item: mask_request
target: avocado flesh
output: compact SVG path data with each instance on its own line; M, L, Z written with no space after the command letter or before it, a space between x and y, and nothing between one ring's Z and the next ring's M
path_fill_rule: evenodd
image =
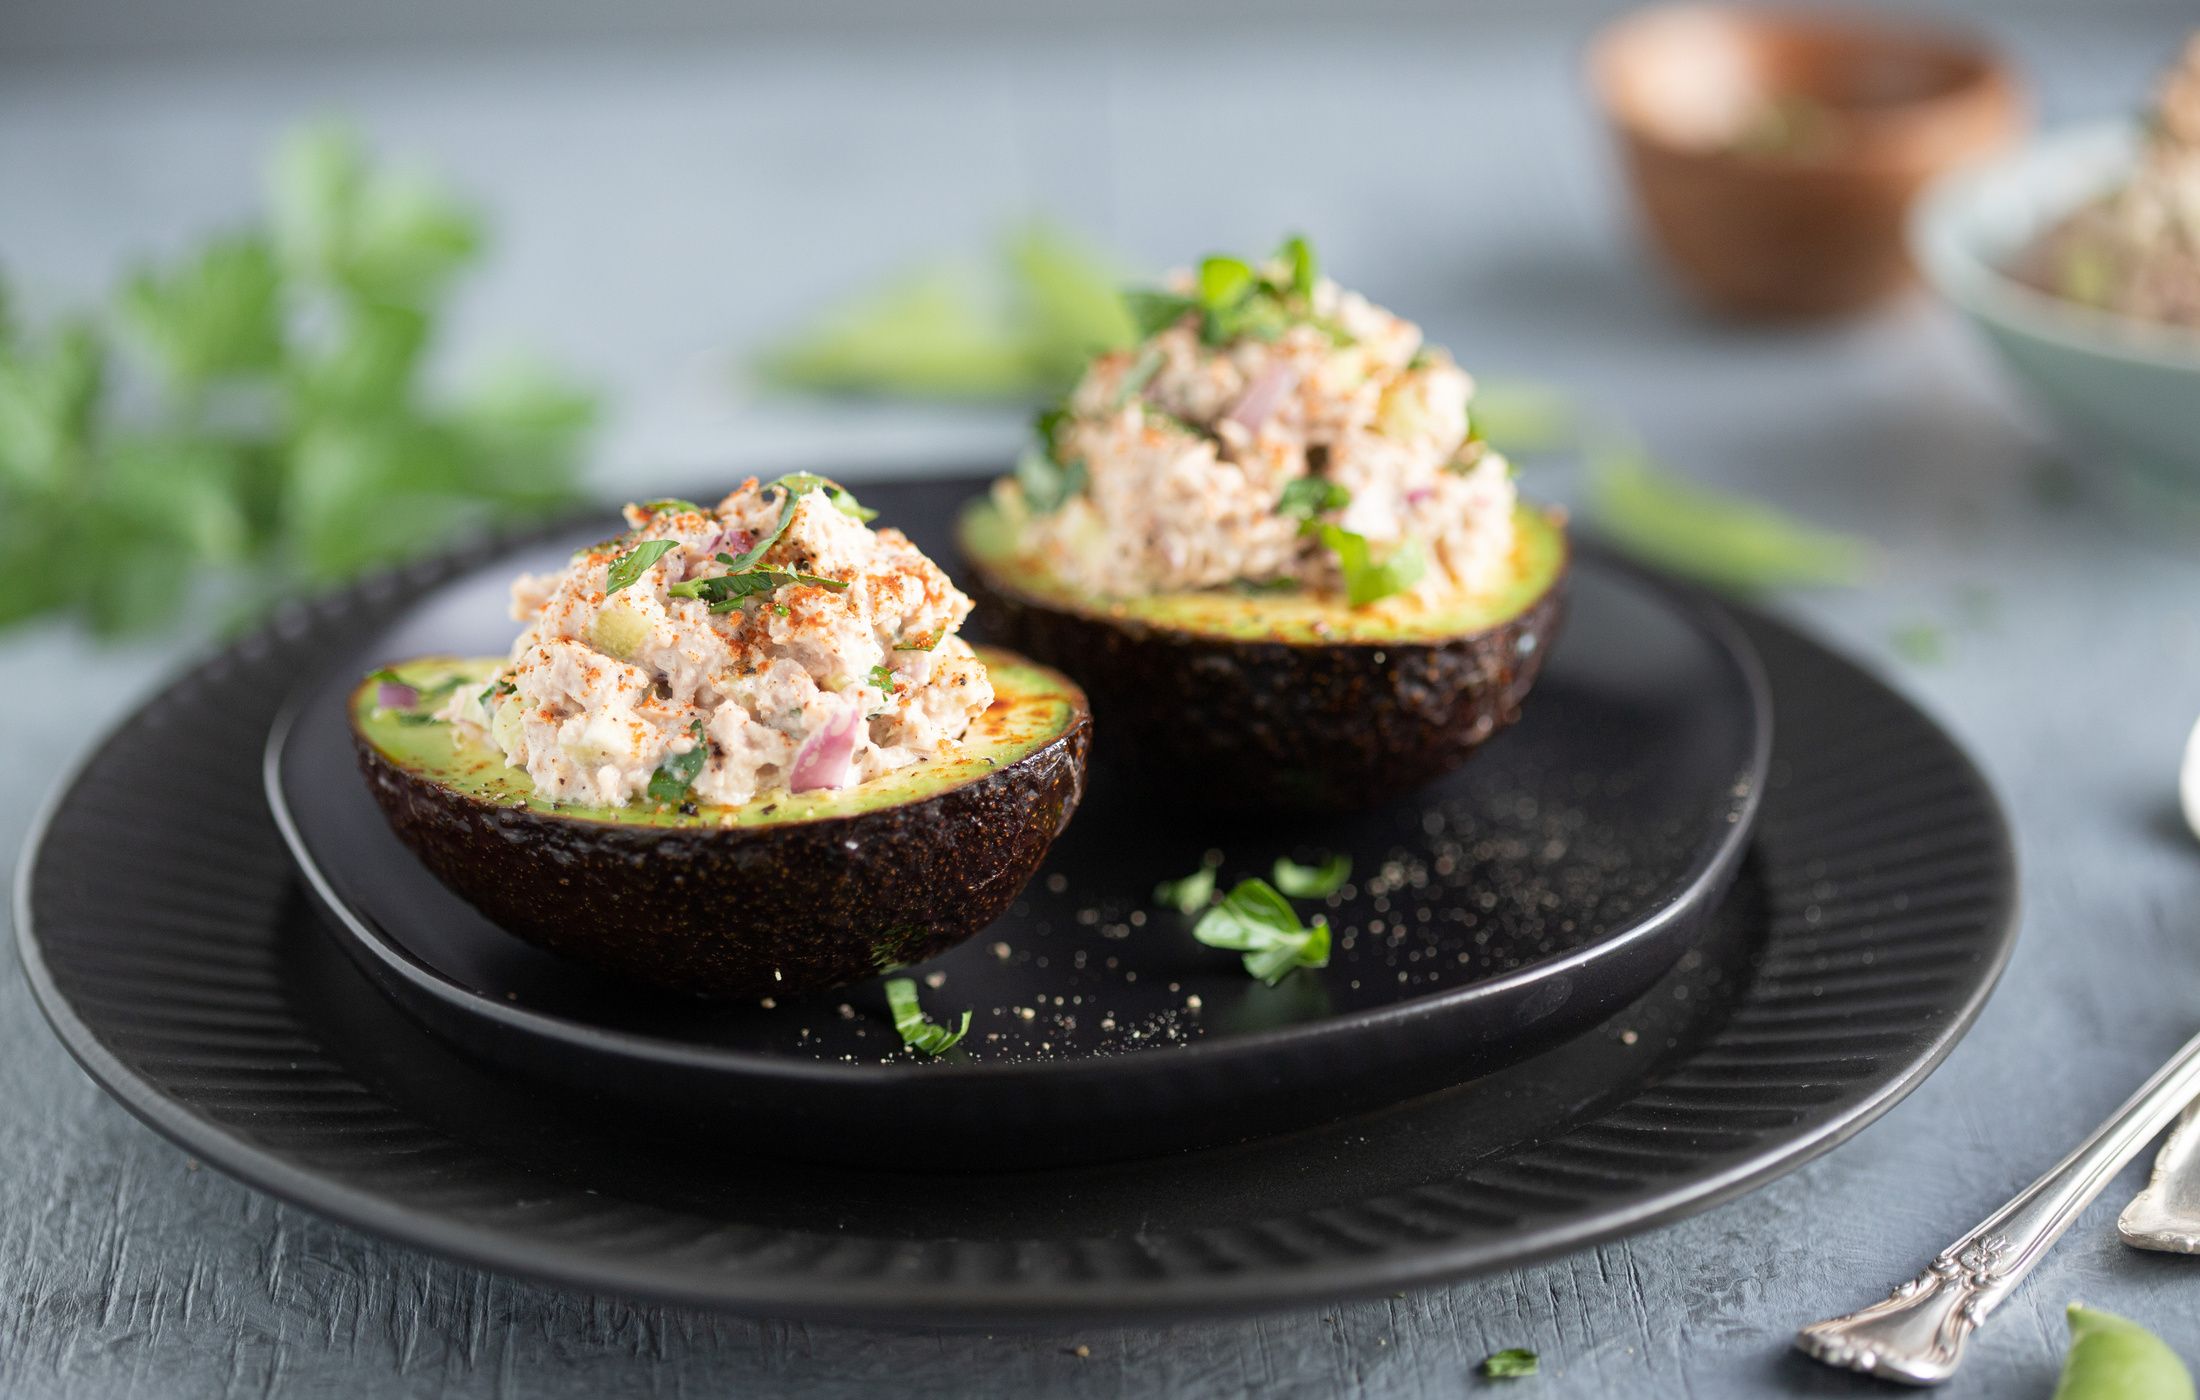
M794 997L842 986L936 955L986 926L1006 910L1069 821L1083 794L1091 724L1083 693L1060 675L998 651L980 649L998 697L961 751L845 790L767 795L740 806L667 807L644 800L620 809L560 806L535 797L528 778L482 740L457 741L446 723L409 723L375 707L372 681L350 698L355 747L370 790L398 835L439 879L505 930L555 952L666 991L713 998ZM498 662L427 658L392 668L422 687L464 673L477 694Z
M480 735L443 723L419 723L375 705L376 683L364 682L351 698L353 729L389 762L460 794L501 806L518 806L572 820L663 827L747 827L833 819L921 800L953 786L980 779L1021 760L1067 731L1081 712L1081 696L1057 675L996 650L978 649L995 690L995 704L975 719L953 755L929 758L853 787L800 793L770 792L739 805L663 805L644 796L621 808L554 802L537 795L528 773L507 763L502 752ZM460 693L478 694L504 662L500 659L428 657L390 666L401 680L425 692L458 676Z
M990 638L1069 672L1087 686L1114 761L1134 765L1176 799L1241 810L1360 808L1388 800L1453 770L1517 718L1562 622L1569 550L1559 521L1530 506L1518 511L1514 567L1506 585L1483 594L1431 603L1399 596L1359 610L1322 595L1216 589L1114 599L1095 598L1050 576L1017 554L1012 525L989 499L967 505L957 525L968 567L957 575L980 604L973 616Z
M1439 642L1488 631L1529 610L1551 590L1567 567L1568 553L1564 530L1548 513L1527 503L1516 506L1514 565L1498 589L1431 602L1416 595L1399 595L1356 609L1338 597L1298 591L1217 588L1109 598L1091 595L1019 558L1014 524L993 501L980 499L966 506L958 524L958 542L971 562L1011 584L1032 603L1107 617L1120 623L1217 639L1305 644Z

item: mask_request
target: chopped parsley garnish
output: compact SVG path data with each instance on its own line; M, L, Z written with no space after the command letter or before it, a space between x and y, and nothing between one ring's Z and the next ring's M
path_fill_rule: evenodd
M1242 952L1245 971L1269 985L1275 985L1297 967L1320 968L1329 963L1332 933L1320 914L1311 927L1302 924L1288 900L1264 879L1252 878L1240 881L1220 903L1206 910L1192 930L1194 938L1208 946Z
M1034 450L1022 454L1015 469L1015 476L1027 508L1038 514L1050 514L1059 509L1072 497L1085 489L1088 483L1088 471L1082 459L1063 466L1049 454Z
M846 589L851 585L846 581L795 572L749 569L719 576L685 581L671 586L667 592L672 596L707 600L711 613L721 614L736 610L746 599L768 594L781 587L796 585L818 586L837 591ZM736 562L732 556L720 554L717 561L733 566Z
M690 732L693 743L685 753L668 753L651 778L647 788L647 796L661 803L672 804L685 800L695 779L701 772L709 755L703 722L698 719L691 723Z
M1388 556L1378 560L1365 536L1324 522L1311 528L1323 545L1335 554L1345 581L1348 603L1353 607L1363 606L1410 589L1426 572L1426 560L1418 543L1410 538L1401 542Z
M884 665L876 665L870 669L869 678L872 686L888 695L894 694L897 688L894 673Z
M1536 1352L1523 1348L1508 1348L1491 1354L1481 1363L1480 1372L1486 1377L1503 1379L1524 1377L1537 1374L1540 1361Z
M836 509L856 520L866 522L876 518L878 512L862 506L846 489L828 479L813 473L800 472L783 475L768 485L779 487L788 492L790 504L794 497L813 491L821 492Z
M1186 315L1202 310L1201 302L1196 298L1172 292L1137 289L1124 292L1123 299L1141 339L1147 339L1173 326Z
M1338 853L1329 857L1319 866L1301 865L1280 856L1274 863L1273 876L1275 886L1286 895L1296 898L1324 898L1337 892L1351 875L1351 861L1349 855Z
M1115 395L1111 407L1118 411L1137 397L1166 363L1166 354L1159 345L1148 345L1129 368Z
M1321 477L1307 476L1289 481L1283 489L1276 508L1277 514L1307 520L1332 510L1340 510L1351 504L1351 492L1339 483Z
M652 514L693 512L698 513L708 513L705 508L693 502L678 498L664 498L643 503L642 509Z
M894 651L922 651L929 652L936 649L945 636L944 631L938 631L895 644Z
M495 697L517 693L517 686L509 678L499 678L483 689L478 698L478 703L485 707L489 706Z
M1163 882L1155 887L1154 897L1157 902L1187 915L1197 912L1211 902L1216 882L1216 872L1221 862L1220 852L1209 852L1198 870L1180 879Z
M1209 312L1226 310L1239 304L1255 291L1261 280L1252 266L1242 259L1219 255L1205 258L1198 269L1196 282L1199 301Z
M643 542L631 551L622 556L611 565L606 576L606 595L614 594L631 585L668 553L680 547L678 540L652 540Z
M959 1026L951 1031L930 1021L922 1010L916 982L908 978L893 978L884 982L884 989L895 1029L901 1036L906 1047L928 1056L939 1056L959 1043L970 1029L972 1013L966 1010L962 1014Z

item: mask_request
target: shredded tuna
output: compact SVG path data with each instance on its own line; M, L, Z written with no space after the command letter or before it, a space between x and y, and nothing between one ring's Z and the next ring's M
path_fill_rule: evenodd
M580 553L557 574L523 576L512 585L513 616L525 625L504 668L485 693L454 696L442 716L495 744L550 800L619 807L644 794L665 759L692 752L698 723L708 754L686 795L699 804L740 804L773 792L853 785L951 750L993 699L983 667L956 633L971 603L898 529L873 529L837 505L832 491L768 485L750 479L712 510L627 508L628 534ZM776 530L791 499L786 528L750 567L772 573L774 585L713 612L710 582L733 572L724 560ZM639 545L657 539L677 545L615 592L607 575Z

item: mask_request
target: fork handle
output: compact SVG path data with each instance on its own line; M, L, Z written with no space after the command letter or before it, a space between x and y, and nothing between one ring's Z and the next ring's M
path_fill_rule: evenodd
M1954 1374L1968 1337L2017 1286L2107 1182L2200 1092L2200 1036L2193 1038L2114 1114L2052 1169L1939 1254L1921 1274L1897 1286L1886 1300L1845 1316L1806 1326L1795 1339L1799 1349L1824 1363L1914 1385L1936 1385Z

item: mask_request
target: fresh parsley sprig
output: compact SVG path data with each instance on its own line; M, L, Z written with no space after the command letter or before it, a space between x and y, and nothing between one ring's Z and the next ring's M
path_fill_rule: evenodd
M1190 874L1179 879L1160 883L1155 888L1154 897L1157 902L1186 915L1195 914L1211 901L1215 887L1217 870L1221 863L1221 852L1210 851L1203 859L1201 866Z
M1287 483L1280 494L1276 514L1308 521L1327 512L1344 509L1351 504L1352 493L1341 484L1323 477L1307 476L1294 479Z
M929 1020L922 1009L916 982L909 978L891 978L884 983L884 989L894 1026L906 1047L928 1056L936 1057L951 1049L968 1034L973 1014L967 1010L962 1013L959 1025L952 1031Z
M1297 967L1322 968L1330 962L1331 934L1325 919L1317 914L1311 927L1302 923L1289 901L1265 880L1250 878L1239 882L1220 902L1207 910L1193 928L1194 939L1208 946L1242 952L1246 972L1273 987Z
M734 611L747 599L768 594L781 587L797 585L817 586L836 591L848 589L849 581L795 572L749 568L709 578L686 580L667 589L669 596L706 600L712 613L721 614ZM737 562L735 557L721 553L716 560L733 568Z

